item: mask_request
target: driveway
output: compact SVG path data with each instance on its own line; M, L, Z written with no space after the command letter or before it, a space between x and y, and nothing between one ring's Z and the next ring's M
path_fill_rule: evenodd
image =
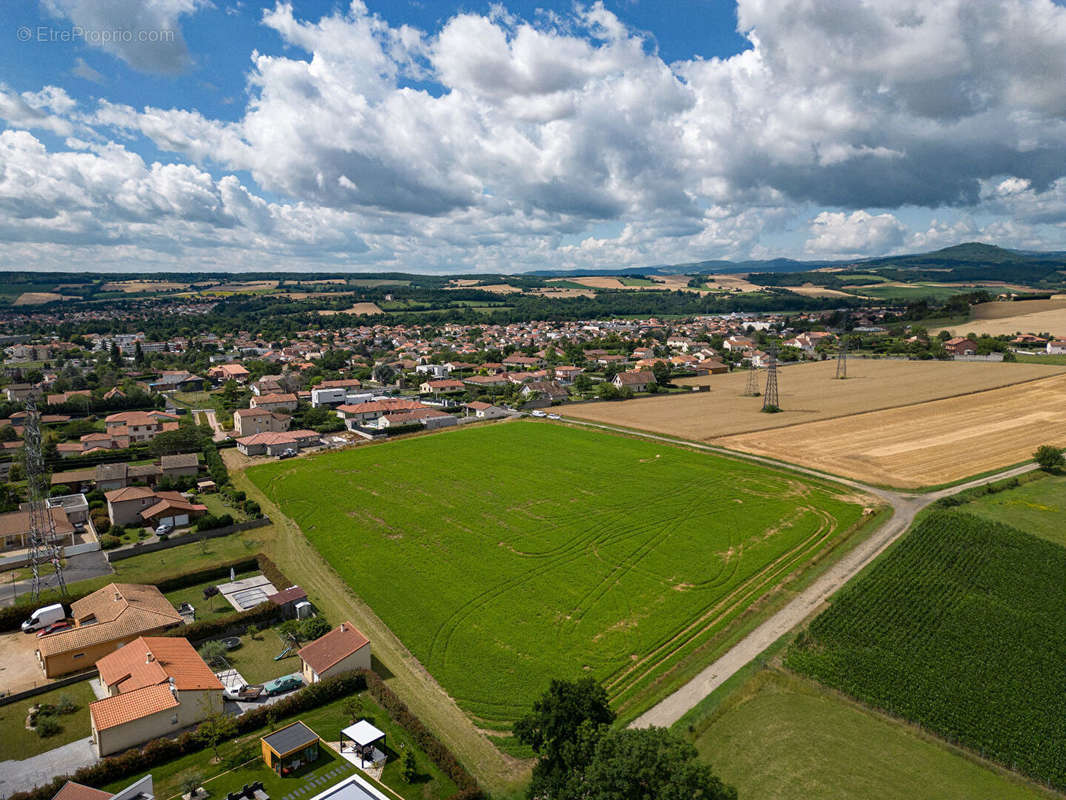
M0 797L6 797L16 792L30 790L37 786L49 783L57 776L71 774L82 767L92 765L99 760L93 747L91 737L87 737L21 761L8 760L0 762Z
M198 414L202 413L210 426L214 430L213 439L216 442L220 442L230 438L230 434L224 429L218 421L215 409L197 409L192 414Z
M0 689L14 693L49 683L38 664L35 654L38 640L35 634L18 631L0 635ZM0 757L3 753L2 742L0 744ZM0 789L0 796L4 796L2 789Z

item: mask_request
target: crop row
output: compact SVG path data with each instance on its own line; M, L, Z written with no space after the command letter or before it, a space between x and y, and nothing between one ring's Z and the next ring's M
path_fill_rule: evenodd
M947 739L1056 787L1066 787L1066 628L1066 549L1010 527L954 511L939 511L921 520L902 542L848 588L788 651L788 666L868 703L915 722Z

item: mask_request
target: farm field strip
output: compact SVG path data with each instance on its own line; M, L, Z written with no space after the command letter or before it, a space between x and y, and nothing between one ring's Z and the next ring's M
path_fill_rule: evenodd
M1066 391L1066 376L1061 376L954 398L775 430L767 430L719 439L717 443L728 448L800 463L814 468L868 482L908 488L943 484L1029 459L1036 448L1045 443L1066 446L1066 419L1056 412Z
M739 688L708 718L697 726L692 738L702 758L728 783L736 787L741 797L777 800L806 797L822 800L913 800L920 797L941 800L972 800L979 797L1000 800L1038 800L1056 795L976 760L896 719L874 712L794 674L764 669Z
M1057 338L1066 337L1066 303L1057 300L1051 308L1008 316L991 316L987 318L979 318L948 328L954 336L966 336L970 334L996 336L1013 334L1017 332L1027 333L1037 333L1046 332ZM994 305L1010 306L1014 305L1023 306L1026 301L1016 303L1003 303Z
M922 519L893 551L836 597L828 611L817 617L786 653L787 666L875 706L912 721L981 755L1060 789L1066 786L1066 770L1061 757L1062 742L1066 741L1066 702L1060 689L1066 678L1066 602L1061 576L1066 569L1066 549L1011 527L956 511L938 511Z
M802 566L807 559L840 541L864 516L854 497L817 481L799 480L771 469L667 445L544 423L510 422L253 467L246 475L296 522L314 547L387 624L462 708L489 728L510 724L552 678L589 674L611 682L615 698L658 678L679 649L706 644L726 622Z
M762 398L743 396L747 380L747 371L677 380L680 385L709 385L709 392L657 396L624 402L601 402L559 407L558 412L566 417L661 433L706 443L727 436L830 419L973 393L1063 374L1066 365L964 362L928 362L851 358L848 364L849 379L836 381L834 360L784 366L778 372L783 413L773 414L761 413ZM765 371L759 371L760 386L765 380Z

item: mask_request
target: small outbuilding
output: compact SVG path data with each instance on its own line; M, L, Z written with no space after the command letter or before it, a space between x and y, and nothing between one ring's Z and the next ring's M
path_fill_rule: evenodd
M263 761L277 774L284 777L317 760L320 754L319 747L320 737L302 722L298 721L261 738Z
M369 762L374 763L383 757L386 734L364 719L342 730L340 736L340 753L352 753L364 763Z
M350 622L345 622L321 637L309 643L298 651L302 664L301 674L308 685L338 674L353 670L369 670L371 666L371 650L369 640Z

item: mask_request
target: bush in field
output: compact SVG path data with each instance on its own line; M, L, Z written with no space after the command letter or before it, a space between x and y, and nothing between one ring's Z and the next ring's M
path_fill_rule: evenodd
M1066 465L1066 460L1061 449L1052 445L1043 445L1034 452L1033 458L1042 469L1049 471L1059 469Z

